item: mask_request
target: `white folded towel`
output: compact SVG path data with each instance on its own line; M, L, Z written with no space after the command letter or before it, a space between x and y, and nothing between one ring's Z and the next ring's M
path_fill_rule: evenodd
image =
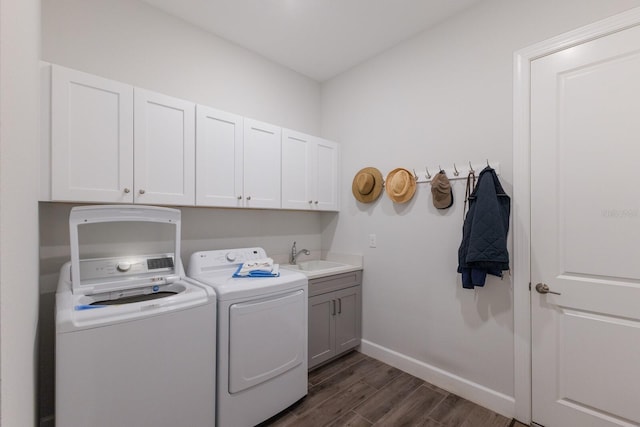
M249 276L253 274L270 274L277 275L279 272L279 265L274 263L273 259L269 258L265 258L261 259L253 260L243 263L242 266L236 271L235 275L240 276Z

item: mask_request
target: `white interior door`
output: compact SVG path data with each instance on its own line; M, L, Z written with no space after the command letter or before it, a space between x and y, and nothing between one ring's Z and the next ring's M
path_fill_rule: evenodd
M559 52L533 61L531 71L531 207L532 353L532 418L535 423L548 427L581 426L640 426L640 177L640 27L634 27ZM535 292L537 283L546 284L550 290L559 294Z

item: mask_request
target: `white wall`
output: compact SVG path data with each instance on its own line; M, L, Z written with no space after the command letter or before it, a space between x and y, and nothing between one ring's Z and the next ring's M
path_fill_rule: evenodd
M320 85L314 81L167 14L143 2L132 0L42 0L42 59L51 62L131 84L256 119L312 134L318 134Z
M466 173L468 161L482 163L487 159L500 164L503 184L509 194L512 189L512 71L514 51L558 34L640 5L638 0L543 0L537 1L487 0L432 29L325 83L322 89L322 132L324 137L341 141L343 150L343 182L349 183L359 168L374 165L385 174L396 167L416 168L420 172L426 166L451 168L454 163ZM343 187L340 216L329 221L323 240L324 248L339 252L359 252L365 254L363 325L365 351L399 365L434 382L504 413L513 414L514 377L513 285L508 275L504 280L491 278L483 289L463 291L456 269L463 217L464 181L454 181L455 204L449 211L437 211L431 204L430 184L420 184L413 200L405 205L395 205L384 195L375 203L367 205L356 203L347 185ZM377 234L377 249L368 248L369 233Z
M39 0L0 0L0 127L0 384L0 424L7 427L35 425L36 416L36 351L38 312L38 234L37 200L38 192L38 134L39 100L37 64L39 53Z

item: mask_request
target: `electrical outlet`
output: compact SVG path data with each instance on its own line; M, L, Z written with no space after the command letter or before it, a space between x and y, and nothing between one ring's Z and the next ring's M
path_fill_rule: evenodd
M375 248L376 246L376 234L370 234L369 237L369 247L371 248Z

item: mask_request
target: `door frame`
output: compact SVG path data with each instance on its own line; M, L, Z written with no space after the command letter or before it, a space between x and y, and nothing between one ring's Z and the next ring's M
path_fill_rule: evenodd
M531 212L530 123L530 86L531 80L530 69L532 61L551 54L640 24L640 6L622 13L530 46L514 53L513 120L513 221L514 256L513 261L514 301L514 380L515 418L529 424L532 420L532 397L531 358L532 354L531 331L531 297L530 286L531 248L530 244Z

